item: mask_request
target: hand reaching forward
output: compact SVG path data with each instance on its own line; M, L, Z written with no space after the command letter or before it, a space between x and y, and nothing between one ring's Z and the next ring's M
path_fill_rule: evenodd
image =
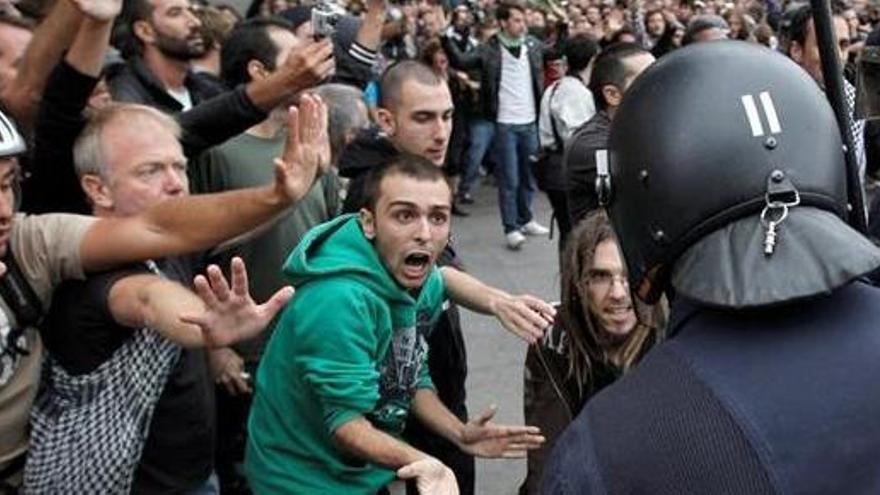
M97 21L110 21L114 19L120 14L122 7L122 0L70 0L74 5L82 14L91 18Z
M206 347L226 347L236 342L249 339L261 333L276 315L287 303L293 295L294 291L292 287L285 287L279 290L265 304L257 305L250 296L245 265L241 258L235 257L231 263L232 284L230 288L218 265L210 265L207 270L207 278L202 275L195 276L194 283L195 291L205 304L205 311L199 315L181 315L181 321L200 327Z
M518 458L525 457L528 450L539 448L546 439L540 435L540 428L529 426L519 426L497 425L490 422L497 410L496 405L491 407L465 425L462 434L460 448L471 455L488 458Z
M505 329L529 343L533 344L544 335L545 330L553 324L556 311L553 306L536 297L528 295L510 296L505 294L493 302L493 313Z
M289 110L285 146L282 156L275 159L275 170L276 186L282 196L295 203L307 195L317 177L328 164L324 163L329 155L328 116L327 107L318 95L304 94L300 97L299 108L291 107Z
M397 477L404 480L415 479L418 493L422 495L458 495L459 491L456 479L454 474L449 468L433 457L427 457L409 464L401 468L397 471Z

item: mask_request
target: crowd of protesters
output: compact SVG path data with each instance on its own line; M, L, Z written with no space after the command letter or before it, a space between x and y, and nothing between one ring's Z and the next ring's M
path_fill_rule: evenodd
M183 0L38 0L2 3L0 11L0 448L0 493L384 493L403 482L408 493L475 493L474 457L529 457L521 493L541 493L541 481L556 440L597 392L629 371L665 336L667 301L646 305L631 296L627 271L608 217L602 209L602 171L611 125L629 87L646 68L684 45L731 38L781 51L824 88L812 12L806 5L778 0L552 0L517 3L499 0L302 2L255 0L245 11L224 3ZM499 249L519 250L529 237L559 236L559 304L487 285L466 272L468 252L458 252L451 233L452 217L468 223L468 206L489 198L479 187L497 187ZM464 405L467 364L459 307L485 314L530 346L524 368L526 426L495 425L493 408L472 416ZM833 4L834 22L862 185L871 194L880 166L880 129L854 115L856 62L863 47L880 43L880 8L864 0ZM535 218L533 203L539 191L547 195L554 215L547 223Z

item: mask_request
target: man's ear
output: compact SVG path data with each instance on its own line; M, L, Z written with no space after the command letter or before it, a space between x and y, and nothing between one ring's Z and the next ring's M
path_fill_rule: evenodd
M147 21L142 19L134 22L132 26L132 33L142 44L149 44L155 41L155 32L151 24Z
M98 175L94 174L84 174L80 180L82 189L84 190L91 203L98 207L105 209L112 209L114 205L113 199L110 194L109 189Z
M255 59L251 59L247 64L246 69L250 80L259 80L263 79L268 76L269 72L266 68L263 63Z
M621 91L616 86L608 84L602 87L602 92L605 99L609 106L614 107L619 106L622 100L623 95Z
M382 131L389 136L394 136L396 128L394 118L392 112L382 107L376 107L376 121Z
M363 231L366 238L372 241L376 236L375 214L366 208L361 208L359 215L359 220Z

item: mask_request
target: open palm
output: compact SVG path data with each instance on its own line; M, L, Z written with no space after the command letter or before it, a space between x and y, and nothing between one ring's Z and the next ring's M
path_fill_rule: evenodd
M286 141L282 156L275 160L276 186L280 188L284 195L294 202L298 201L308 194L317 177L329 161L329 140L327 128L328 113L326 105L318 95L302 94L298 107L291 107L288 116Z
M478 457L495 458L517 458L524 457L528 451L540 447L545 440L540 434L540 428L529 426L520 426L498 425L490 422L496 412L494 405L466 424L462 433L461 449L470 454Z
M285 287L274 294L266 303L258 305L252 298L249 292L247 274L244 262L236 256L231 262L231 288L217 265L208 266L207 277L199 274L194 281L195 291L205 304L205 311L197 315L182 315L181 321L198 326L202 331L205 345L209 347L225 347L236 342L253 338L264 330L278 312L283 308L293 295L293 287Z

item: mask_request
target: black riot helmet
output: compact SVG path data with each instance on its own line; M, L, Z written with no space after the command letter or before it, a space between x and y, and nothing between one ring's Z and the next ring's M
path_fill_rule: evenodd
M629 267L631 285L640 298L652 303L671 285L677 295L708 305L732 308L757 307L786 302L825 293L880 265L880 250L846 224L846 174L843 149L834 114L816 83L806 72L784 56L760 46L736 41L720 41L687 47L660 59L633 83L613 119L610 137L610 200L607 206Z

